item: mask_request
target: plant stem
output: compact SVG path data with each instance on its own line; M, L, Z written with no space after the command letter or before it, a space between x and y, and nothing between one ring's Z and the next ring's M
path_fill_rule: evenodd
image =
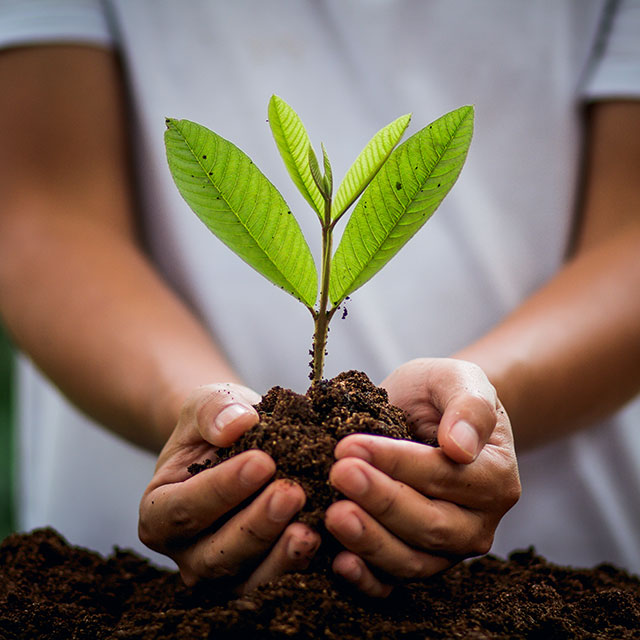
M336 308L328 310L329 298L329 288L333 225L331 223L331 198L325 198L324 220L322 222L322 247L320 296L318 310L313 314L315 327L313 342L313 354L311 378L314 383L322 380L329 323L334 313Z

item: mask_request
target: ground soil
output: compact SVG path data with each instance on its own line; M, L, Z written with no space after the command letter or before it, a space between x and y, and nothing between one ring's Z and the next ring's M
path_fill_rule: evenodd
M332 576L327 560L336 552L326 533L317 559L307 572L285 576L239 598L225 585L202 585L188 590L175 573L156 568L134 553L116 549L109 558L70 545L53 530L45 529L7 537L0 547L0 639L74 639L131 638L141 639L224 638L409 638L486 639L490 638L565 639L640 638L640 579L608 565L581 571L552 565L530 550L514 553L507 561L490 556L460 565L427 581L400 586L385 601L369 601ZM276 457L280 475L301 482L309 497L301 519L321 529L321 513L337 496L325 479L336 441L353 432L362 431L395 437L409 437L402 412L388 404L384 391L375 388L363 374L352 372L316 386L304 397L276 387L260 403L261 423L231 450L221 453L221 459L238 451L258 446ZM194 474L218 461L201 461L191 469Z
M423 583L398 587L386 601L368 601L333 580L328 573L289 574L240 598L230 596L229 591L213 586L186 589L176 573L157 569L135 554L119 550L107 559L87 550L71 546L52 530L38 530L29 534L8 536L0 547L0 639L144 639L259 638L360 639L365 638L466 639L536 639L543 640L640 638L640 580L608 565L585 571L553 566L529 550L514 554L506 561L489 556L458 566Z

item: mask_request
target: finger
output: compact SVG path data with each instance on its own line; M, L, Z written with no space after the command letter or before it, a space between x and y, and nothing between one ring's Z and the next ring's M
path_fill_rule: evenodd
M257 491L275 473L275 463L266 453L256 450L241 453L210 469L204 471L184 481L161 485L146 491L140 505L139 534L143 542L155 550L164 551L183 544L209 527L221 517Z
M298 521L287 527L269 554L253 573L243 586L242 592L246 592L279 576L291 572L302 571L307 568L320 544L320 535Z
M219 447L228 447L246 431L257 423L259 419L257 412L251 404L244 393L237 392L234 386L221 389L217 388L212 390L203 400L197 410L197 425L202 436L209 442Z
M184 582L190 587L201 579L210 579L236 575L249 563L256 562L275 542L296 512L298 512L305 502L305 494L301 487L288 480L277 480L268 486L250 505L238 513L213 534L202 538L193 545L173 555L179 567Z
M329 507L325 515L325 526L348 550L361 557L367 564L374 566L395 577L409 579L428 577L444 570L454 563L449 559L414 549L398 539L356 504L349 501L338 501Z
M259 418L258 413L252 405L260 399L257 394L248 388L233 384L215 384L203 386L194 391L185 403L178 422L178 432L186 434L186 438L192 439L196 435L208 442L218 447L227 447L235 441L246 431L258 422ZM195 427L194 435L189 427Z
M485 449L474 465L460 465L453 462L440 449L419 443L362 434L353 434L340 441L335 450L335 457L339 460L349 457L356 457L365 461L388 476L411 487L420 493L433 498L451 501L459 505L475 509L486 508L503 496L506 488L517 484L517 475L511 458L498 448Z
M491 546L492 538L480 514L447 501L429 499L406 484L397 481L357 458L346 458L335 463L330 472L330 482L343 494L354 501L378 522L405 543L419 549L459 555L475 555L486 553Z
M498 417L496 403L498 399L493 398L493 403L486 397L475 392L461 391L446 398L441 419L438 430L438 442L442 450L453 460L458 463L467 464L475 460L495 429Z
M378 579L369 569L361 558L351 552L345 551L338 554L334 560L332 566L334 572L345 579L358 589L370 597L377 598L385 598L392 592L393 586L385 583Z

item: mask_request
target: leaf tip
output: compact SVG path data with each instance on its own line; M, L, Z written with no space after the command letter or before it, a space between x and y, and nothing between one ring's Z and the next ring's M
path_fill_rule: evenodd
M466 105L462 108L465 109L465 118L469 118L470 120L470 126L473 128L475 125L475 105L471 104L470 105Z
M412 118L413 114L412 112L401 116L396 119L395 123L399 125L402 128L403 134L404 132L408 126Z
M465 111L470 113L472 117L474 116L475 112L475 106L474 104L470 104L468 105L464 105L464 106L460 108Z
M276 108L280 106L284 101L278 95L274 93L271 97L269 101L269 109Z

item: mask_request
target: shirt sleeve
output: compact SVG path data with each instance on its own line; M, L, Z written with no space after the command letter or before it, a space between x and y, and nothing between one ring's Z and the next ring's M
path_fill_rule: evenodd
M89 44L107 47L113 46L114 39L110 29L104 3L99 0L0 0L0 48L4 48L57 43Z
M600 36L590 63L581 92L584 99L588 101L616 98L627 98L636 99L640 98L640 0L619 0L609 3L609 12L604 18Z

